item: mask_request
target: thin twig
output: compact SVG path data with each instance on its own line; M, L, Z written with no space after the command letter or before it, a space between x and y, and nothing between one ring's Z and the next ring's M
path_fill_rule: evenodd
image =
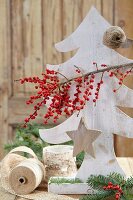
M80 78L88 76L94 74L101 73L107 71L111 71L109 70L124 68L128 68L132 66L133 66L133 63L128 63L121 65L107 66L107 67L103 69L97 70L90 72L87 73L80 76L75 77L70 79L67 81L61 83L60 85L62 85L70 82L78 78Z
M57 73L64 77L65 79L69 80L66 76L61 73L57 71L56 73Z

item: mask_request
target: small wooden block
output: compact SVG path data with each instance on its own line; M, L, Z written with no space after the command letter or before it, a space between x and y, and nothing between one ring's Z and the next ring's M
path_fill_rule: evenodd
M67 183L58 184L54 183L52 183L48 185L48 192L49 192L57 194L69 194L73 195L74 194L88 194L88 192L91 192L92 194L92 189L90 188L89 190L87 183L77 183L73 184ZM68 177L69 179L71 178L69 177Z

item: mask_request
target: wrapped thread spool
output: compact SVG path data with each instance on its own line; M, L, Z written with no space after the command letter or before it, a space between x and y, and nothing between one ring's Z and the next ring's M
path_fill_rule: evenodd
M49 146L44 148L43 151L43 157L44 163L46 166L46 177L47 181L51 176L63 176L61 177L71 176L75 175L75 174L77 171L76 163L75 162L75 158L73 156L73 147L69 145L56 145L52 146Z
M124 43L125 43L126 40L126 36L124 32L120 27L116 26L112 26L106 30L103 36L103 44L108 47L113 49L117 49L118 48Z
M28 194L35 190L39 185L41 182L43 178L44 174L42 167L39 164L35 159L27 159L23 161L20 164L13 168L11 172L10 171L9 179L9 183L13 191L17 194L24 195L24 194Z

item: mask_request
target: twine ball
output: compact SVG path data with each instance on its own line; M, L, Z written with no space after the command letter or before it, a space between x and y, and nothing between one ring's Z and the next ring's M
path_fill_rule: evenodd
M120 47L122 43L124 43L126 40L126 36L124 32L120 27L116 26L112 26L106 30L103 36L103 44L108 47L112 49L115 49Z

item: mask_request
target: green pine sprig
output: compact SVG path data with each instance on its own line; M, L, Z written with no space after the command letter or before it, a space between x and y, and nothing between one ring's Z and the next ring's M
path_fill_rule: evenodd
M104 190L104 188L106 185L107 187L110 182L114 185L119 185L123 192L123 194L121 194L120 200L133 200L133 177L131 177L126 180L121 174L117 173L112 173L106 176L101 175L95 176L97 175L92 175L88 178L87 182L89 187L90 187L94 190L96 190L96 193L91 195L89 195L89 194L82 197L81 200L110 200L116 199L115 196L117 192L117 190L110 189L106 190Z
M80 200L104 200L102 199L106 200L109 200L110 197L115 197L113 196L115 195L110 192L104 191L102 192L102 191L95 194L91 195L86 195L80 198Z
M132 176L128 178L125 183L124 186L125 189L133 189L133 176Z
M39 129L43 128L47 128L42 125L34 124L33 125L29 124L26 129L20 126L17 127L16 130L15 138L11 141L9 141L6 145L5 143L4 149L8 152L15 148L19 146L26 146L30 148L35 152L39 159L42 159L43 146L44 147L48 146L48 144L42 140L39 136ZM24 153L24 157L25 156L27 157L28 155Z

